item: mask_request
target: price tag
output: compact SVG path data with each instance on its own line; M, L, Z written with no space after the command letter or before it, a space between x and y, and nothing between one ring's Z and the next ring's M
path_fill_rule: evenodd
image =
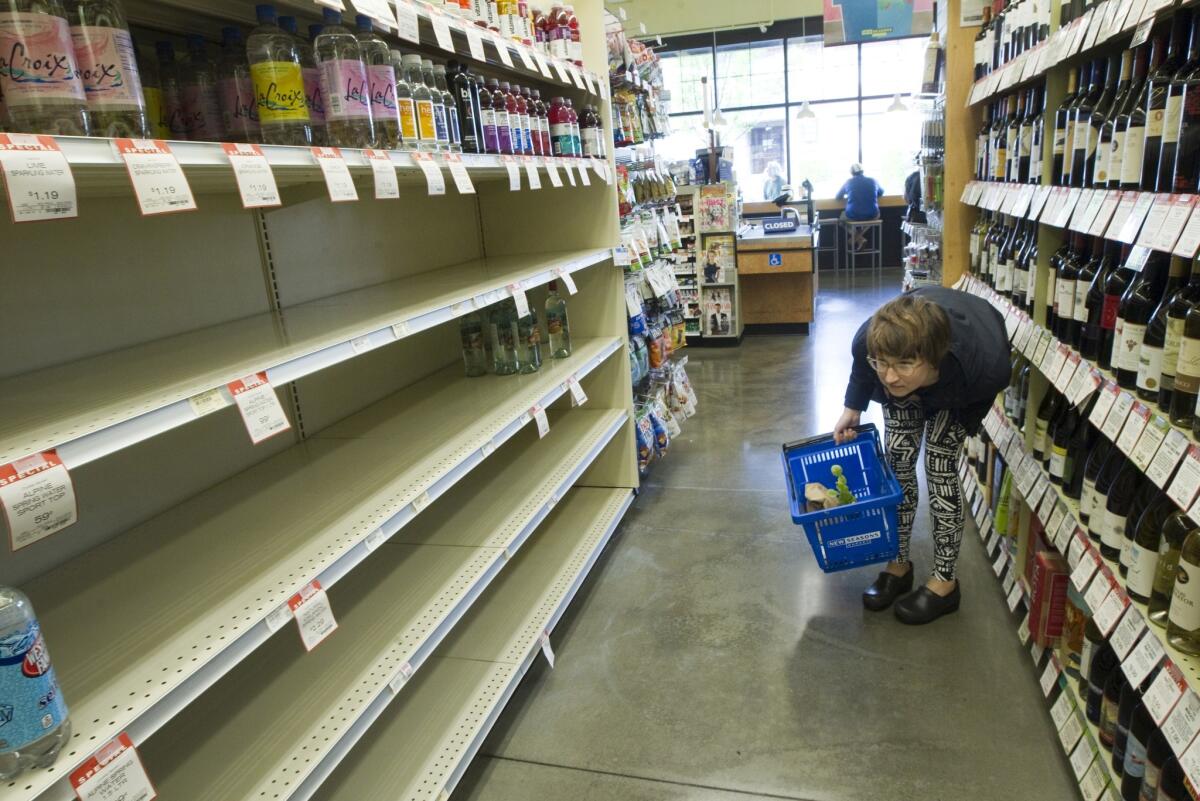
M1122 668L1127 678L1134 687L1140 686L1146 678L1166 655L1161 642L1157 636L1144 636L1122 663Z
M600 177L609 185L613 184L613 180L605 161L597 159L593 161L593 168L596 173Z
M1000 533L993 529L986 542L986 551L990 554L995 550L1000 540ZM997 576L1000 574L997 571Z
M1179 700L1187 690L1187 682L1181 671L1169 658L1144 695L1143 700L1156 725L1161 728Z
M524 288L518 283L512 283L507 287L515 303L519 320L530 315L530 309Z
M1058 730L1059 739L1065 753L1070 754L1077 744L1083 733L1083 726L1077 714L1073 714L1073 707L1070 703L1068 694L1064 693L1059 696L1059 701L1066 701L1066 710L1065 718ZM1052 715L1057 705L1052 708Z
M461 155L457 153L448 153L443 155L457 190L461 194L474 194L476 190L465 166L462 161Z
M1018 628L1018 636L1019 640L1023 646L1028 644L1031 635L1030 628L1030 620L1031 614L1027 612L1021 624ZM1066 697L1065 693L1060 699L1061 700Z
M1168 420L1156 414L1150 417L1132 451L1131 458L1140 471L1146 472L1170 429L1170 424Z
M1088 546L1088 537L1081 527L1077 527L1075 533L1068 550L1068 562L1072 569L1078 569L1079 564L1084 561L1084 554L1090 555L1092 564L1098 566L1099 560ZM1081 583L1074 583L1077 590L1082 593L1095 570L1089 571Z
M1015 612L1018 605L1022 598L1022 591L1019 585L1014 584L1013 588L1008 592L1007 601L1010 612Z
M1139 193L1128 216L1124 221L1116 239L1126 244L1133 245L1154 200L1155 196L1150 193ZM1110 234L1109 238L1113 238Z
M420 514L432 501L431 497L428 491L424 491L412 500L411 504L415 514Z
M1173 252L1196 203L1196 195L1170 194L1169 207L1159 233L1155 248L1168 253Z
M566 159L559 159L560 164L571 186L576 186L577 184L572 167L572 163Z
M284 626L292 617L291 607L286 602L267 615L265 621L270 632L274 633Z
M1128 456L1132 456L1134 448L1146 428L1150 418L1150 408L1139 402L1134 402L1126 420L1117 438L1116 443L1121 452Z
M1016 582L1015 569L1008 571L1002 584L1003 589L1006 594L1010 592L1013 588L1017 586Z
M567 381L567 388L572 396L573 406L583 406L587 401L587 396L582 387L577 377L573 376Z
M1091 205L1094 197L1097 193L1093 190L1088 189L1084 189L1080 194L1068 221L1066 224L1066 229L1083 233L1087 228L1083 226L1084 220Z
M1188 748L1183 755L1179 758L1179 762L1189 782L1194 786L1200 783L1200 749L1193 745Z
M393 692L398 694L403 687L411 678L415 671L409 662L404 662L399 668L397 672L389 682L389 687Z
M395 166L387 152L373 149L365 149L363 152L372 168L374 178L376 199L392 199L399 198L399 189Z
M231 164L244 208L276 207L283 204L270 166L258 145L241 143L222 143L222 147Z
M577 165L579 178L584 186L590 186L591 184L586 164L580 161Z
M540 178L537 167L537 160L533 158L525 158L524 161L525 172L531 189L536 190L541 188Z
M1136 29L1130 44L1130 49L1135 48L1145 43L1149 37L1150 31L1154 21L1152 17L1141 22Z
M1120 201L1121 193L1113 191L1105 194L1087 233L1094 236L1101 236L1107 228Z
M1174 708L1169 714L1162 728L1164 734L1176 756L1180 756L1185 752L1200 728L1200 696L1188 689L1177 702Z
M539 50L533 50L533 56L536 60L538 68L545 78L553 78L552 73L545 57Z
M1110 642L1119 659L1124 659L1147 629L1145 619L1136 611L1127 611L1114 629L1110 637Z
M50 136L0 133L0 164L8 194L10 213L15 223L72 218L78 217L76 187L70 167L55 140Z
M1138 191L1120 191L1119 196L1119 201L1107 228L1104 233L1105 238L1116 240L1133 210L1139 195Z
M1084 594L1084 599L1091 611L1097 612L1112 590L1111 575L1106 567L1100 566ZM1094 556L1094 551L1089 553Z
M1164 487L1188 447L1188 438L1181 431L1172 428L1166 432L1165 437L1158 448L1146 471L1147 476L1160 488Z
M1200 247L1200 211L1200 207L1194 206L1172 252L1188 260L1193 258Z
M194 415L198 418L205 416L228 406L229 402L219 388L194 395L188 399Z
M534 405L530 410L531 415L537 424L539 438L544 438L549 432L549 424L546 412L540 405Z
M525 69L534 72L539 71L535 62L530 48L519 44L516 49ZM498 37L494 40L498 49L502 46Z
M1080 203L1072 220L1072 229L1084 234L1088 233L1107 197L1107 192L1103 190L1095 190L1091 195L1086 206Z
M560 267L556 269L556 274L559 280L562 281L568 292L568 295L575 295L578 290L572 274L568 269Z
M398 23L398 34L400 38L415 44L420 44L419 27L419 21L416 9L408 0L394 0L396 15Z
M1131 250L1123 266L1127 269L1137 272L1141 272L1148 261L1150 254L1150 249L1136 244Z
M571 79L579 90L586 90L586 85L583 80L582 76L578 69L573 64L567 63L566 67Z
M1080 781L1080 790L1084 801L1099 801L1107 786L1106 770L1102 764L1102 760L1096 759Z
M1104 424L1101 428L1102 433L1111 440L1116 440L1130 413L1134 402L1133 396L1126 392L1120 391L1111 410L1105 420Z
M1050 518L1058 503L1058 492L1052 488L1047 479L1046 487L1039 510L1039 519L1045 523L1047 532L1055 531L1049 525Z
M70 774L70 782L79 801L152 801L158 796L128 734L122 733L99 749L77 769Z
M555 59L551 62L561 82L569 85L571 81L569 76L562 61L558 59Z
M331 202L341 202L358 201L357 191L347 165L338 147L312 147L311 151L324 176Z
M448 18L441 12L434 8L430 4L426 4L435 34L436 40L439 47L451 53L455 53L455 49L450 29Z
M1063 203L1057 211L1056 217L1051 224L1063 229L1067 224L1076 205L1079 201L1082 195L1082 190L1075 188L1067 190Z
M1051 532L1056 546L1060 551L1064 550L1063 546L1069 543L1068 538L1071 532L1071 527L1062 525L1066 521L1067 507L1056 499L1045 527L1046 532Z
M1071 753L1070 760L1076 779L1079 780L1086 774L1093 761L1095 755L1090 743L1087 738L1083 738L1078 743L1075 748Z
M398 340L406 337L411 333L407 321L400 321L392 325L393 334Z
M434 159L431 153L414 152L410 155L424 174L427 182L427 188L429 196L445 195L444 177L439 166Z
M114 144L125 163L141 212L145 216L197 209L196 204L187 180L176 158L168 145L162 140L128 139L114 139Z
M298 593L288 600L288 605L297 623L302 642L307 651L311 651L338 628L328 598L320 583L314 579Z
M1052 187L1048 186L1039 186L1033 197L1028 214L1028 219L1036 221L1044 209L1046 203L1051 194Z
M1032 645L1030 650L1032 659L1035 665L1040 664L1046 650L1044 646L1036 642L1035 641Z
M982 539L996 533L993 529L993 519L991 515L987 515L984 519L983 524L980 528L980 533Z
M1056 660L1052 658L1048 663L1041 677L1040 682L1044 696L1048 698L1057 683L1060 673L1060 669Z
M268 381L265 372L259 372L228 384L227 387L238 408L253 444L257 444L292 428L272 386Z
M1052 337L1048 331L1043 330L1039 332L1039 339L1032 360L1035 364L1041 365L1049 347Z
M541 651L548 664L552 670L555 666L555 656L550 641L548 632L544 631L540 639L540 645Z
M1007 562L1007 554L1001 551L994 562L992 567L994 574L998 577L1003 573Z
M365 537L364 542L368 552L372 552L382 545L388 538L387 534L381 529L376 529Z
M1103 634L1107 637L1113 630L1130 603L1129 599L1114 579L1110 583L1111 591L1102 603L1099 609L1095 609L1094 621Z
M467 24L465 27L465 32L471 57L480 62L486 62L487 58L483 45L482 29L474 24ZM501 48L497 47L498 52Z
M1200 489L1200 449L1195 445L1189 445L1176 474L1167 491L1168 496L1181 508L1186 509L1190 507Z
M587 90L590 94L597 95L598 93L596 85L590 72L584 70L583 75Z
M508 173L510 191L517 191L521 190L520 169L513 155L502 155L500 158Z
M1059 344L1051 351L1047 351L1050 355L1050 364L1046 375L1060 392L1065 389L1065 385L1060 386L1060 377L1064 371L1064 368L1067 363L1068 349L1065 345ZM1069 380L1070 374L1065 377Z
M0 501L8 526L11 550L16 551L43 539L74 524L77 520L77 504L72 480L55 449L28 456L0 467Z
M544 163L552 186L556 188L561 188L563 183L559 174L555 158L545 158Z

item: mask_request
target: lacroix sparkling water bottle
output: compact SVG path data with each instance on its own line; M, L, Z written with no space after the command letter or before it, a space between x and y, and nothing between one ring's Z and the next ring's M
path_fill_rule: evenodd
M91 133L84 83L80 75L66 12L60 0L0 0L0 89L8 114L8 126L11 131L59 135L87 135Z

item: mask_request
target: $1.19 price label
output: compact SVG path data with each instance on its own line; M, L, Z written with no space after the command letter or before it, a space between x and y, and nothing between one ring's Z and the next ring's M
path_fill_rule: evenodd
M53 138L49 136L14 134L0 134L0 165L9 199L10 213L14 222L27 222L78 217L78 213L75 183L68 162Z
M114 144L125 163L142 214L146 216L197 209L196 203L187 180L175 156L168 145L163 140L115 139Z

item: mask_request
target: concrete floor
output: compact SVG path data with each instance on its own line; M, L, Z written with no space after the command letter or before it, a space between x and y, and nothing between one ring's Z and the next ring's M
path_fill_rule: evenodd
M1020 646L1000 589L973 531L966 535L959 569L965 598L960 612L927 627L905 628L889 613L866 613L859 594L878 572L872 568L822 575L800 531L790 520L779 456L781 442L829 430L841 411L851 337L862 320L900 284L897 270L878 282L861 274L855 286L823 273L813 335L747 338L739 349L694 349L689 369L701 403L664 462L656 464L610 549L554 636L558 667L551 671L538 659L453 797L457 801L618 801L778 799L853 801L875 798L904 801L1074 800L1078 796L1055 736L1028 652ZM924 498L914 534L914 561L924 576L932 560Z

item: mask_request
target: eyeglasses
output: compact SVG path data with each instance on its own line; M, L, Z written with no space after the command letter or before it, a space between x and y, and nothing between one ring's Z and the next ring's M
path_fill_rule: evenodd
M890 369L894 371L899 377L910 377L919 367L922 362L914 360L904 360L897 362L889 362L873 358L867 358L868 363L878 374L884 374Z

